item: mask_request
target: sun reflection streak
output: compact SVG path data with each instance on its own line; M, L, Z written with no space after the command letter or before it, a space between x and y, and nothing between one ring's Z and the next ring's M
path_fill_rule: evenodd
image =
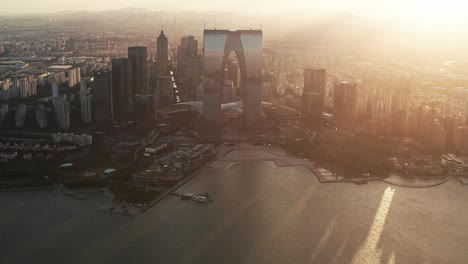
M347 244L346 240L345 242L342 243L339 248L333 259L334 260L330 263L334 264L338 263L343 259L341 259L345 248Z
M380 239L390 207L392 202L395 190L389 187L385 191L382 197L379 207L375 216L373 222L366 239L359 249L357 253L353 257L352 263L373 263L375 264L380 263L381 254L380 250L377 250L377 245Z
M335 227L336 223L336 219L337 217L335 216L326 227L324 232L319 242L314 249L310 257L310 260L306 263L314 263L314 261L317 256L322 250L325 245L328 241Z
M395 256L396 258L395 252L392 252L388 260L388 264L395 264Z

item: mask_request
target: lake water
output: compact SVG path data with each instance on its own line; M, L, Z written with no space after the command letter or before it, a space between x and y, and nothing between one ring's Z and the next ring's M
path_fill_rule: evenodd
M145 213L134 218L106 214L97 209L107 204L109 198L101 194L90 194L88 200L80 201L65 196L56 190L30 192L0 193L0 263L279 263L468 263L468 188L453 180L432 188L416 189L396 187L376 181L363 185L344 183L320 184L306 167L275 167L272 162L237 163L226 170L207 170L182 187L179 191L196 193L207 192L214 198L214 203L204 204L182 200L175 196L169 196Z

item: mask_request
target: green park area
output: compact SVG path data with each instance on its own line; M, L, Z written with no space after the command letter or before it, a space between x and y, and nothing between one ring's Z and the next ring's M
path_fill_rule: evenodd
M310 158L329 168L338 172L347 172L343 175L358 176L369 173L374 176L382 176L391 170L392 166L389 158L395 156L398 151L400 145L398 141L383 138L360 134L353 135L341 134L335 134L322 137L316 146L314 146L310 152Z

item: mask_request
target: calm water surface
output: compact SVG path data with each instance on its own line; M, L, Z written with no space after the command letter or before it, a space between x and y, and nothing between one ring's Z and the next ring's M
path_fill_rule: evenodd
M212 170L204 172L182 187L180 191L197 193L209 192L216 201L209 204L201 204L170 196L145 213L135 218L111 215L98 211L99 207L106 205L108 198L100 194L92 194L88 200L80 201L64 196L58 191L46 191L11 193L0 193L0 263L363 263L468 263L468 188L452 180L440 186L424 189L413 189L396 187L380 182L372 182L366 185L358 185L342 183L320 184L306 167L277 168L270 162L236 164L227 170Z

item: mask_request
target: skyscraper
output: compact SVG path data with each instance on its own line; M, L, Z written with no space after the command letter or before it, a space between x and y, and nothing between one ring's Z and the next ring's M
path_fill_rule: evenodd
M357 88L356 83L342 82L337 82L334 86L334 93L333 116L334 120L337 127L347 129L352 128L356 118L356 102Z
M133 118L133 102L134 102L132 82L132 65L130 59L125 58L112 59L112 94L113 116L113 120L127 120Z
M169 75L162 75L157 77L157 92L158 90L157 97L157 105L158 107L163 106L161 107L172 105L174 100L173 101L172 81L172 77Z
M157 39L157 47L156 70L156 76L157 80L156 84L157 90L156 95L157 103L157 107L170 105L173 103L172 78L169 74L168 63L168 40L163 31L162 30Z
M316 128L320 127L321 117L322 113L324 109L325 99L326 75L326 69L309 68L304 70L304 87L302 95L302 116L303 122L306 126Z
M157 76L167 75L169 74L168 63L168 40L163 31L161 31L161 32L157 39L157 55L156 68Z
M133 94L149 94L150 92L148 86L148 79L147 51L147 47L138 46L134 47L128 47L128 57L131 62L132 70L132 82Z
M317 68L306 68L304 71L304 88L303 92L313 92L325 95L326 79L326 71L325 69Z
M178 48L178 62L177 60L178 80L179 88L183 91L184 95L189 101L196 100L197 95L197 89L200 82L201 70L201 65L200 60L198 54L198 40L195 39L194 36L186 36L181 38L181 44Z
M203 85L204 89L203 100L203 113L201 129L209 133L217 134L220 130L221 120L221 113L220 108L222 93L222 89L224 85L224 71L228 57L231 52L235 52L238 57L241 75L242 94L243 106L243 124L246 132L253 132L262 128L261 112L262 82L262 73L264 64L263 57L263 34L261 30L240 30L236 31L220 30L204 30L204 75Z
M96 71L95 70L94 75L93 103L95 111L94 114L94 118L95 122L100 123L111 122L113 114L112 109L112 84L111 71L107 69Z

